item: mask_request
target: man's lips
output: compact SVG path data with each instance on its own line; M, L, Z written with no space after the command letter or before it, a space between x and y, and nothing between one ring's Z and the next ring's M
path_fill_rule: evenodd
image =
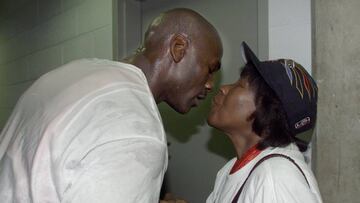
M201 94L197 96L197 99L202 100L206 99L207 94L206 96L206 94Z
M205 100L207 95L208 94L200 94L196 96L194 100L194 104L195 102L194 106L198 106L199 105L201 100Z

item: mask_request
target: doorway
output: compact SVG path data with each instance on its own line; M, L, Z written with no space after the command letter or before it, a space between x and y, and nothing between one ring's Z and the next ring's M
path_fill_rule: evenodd
M172 8L180 7L193 9L205 17L218 31L222 40L224 49L221 73L217 74L216 85L230 83L238 79L240 69L244 64L240 55L240 45L242 41L246 41L258 55L262 59L269 59L269 50L274 51L274 47L270 47L269 36L270 31L269 23L270 11L275 13L283 11L278 11L276 5L280 1L272 0L267 1L241 0L228 0L224 1L214 0L176 0L117 0L117 19L118 33L113 40L119 45L114 52L121 58L135 51L142 42L143 35L152 19L162 12ZM198 108L192 110L188 115L180 115L165 105L160 103L159 107L167 134L170 156L167 174L164 181L166 190L190 202L205 202L212 189L216 176L217 171L231 158L235 156L231 145L226 136L208 126L205 122L213 94ZM283 45L281 51L288 53ZM290 0L300 2L304 0ZM304 43L296 39L298 43Z

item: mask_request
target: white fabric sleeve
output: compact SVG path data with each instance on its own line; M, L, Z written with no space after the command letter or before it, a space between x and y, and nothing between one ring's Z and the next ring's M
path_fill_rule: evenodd
M207 198L206 203L210 203L215 202L214 192L213 190Z
M218 191L219 189L219 185L221 181L221 179L224 177L221 177L225 174L223 174L223 170L219 170L216 176L216 178L213 190L208 197L206 201L206 203L211 203L215 202L215 200L216 196L215 191Z
M154 139L139 137L137 138L131 138L116 140L97 146L89 151L74 170L74 178L71 184L65 191L62 197L62 202L85 203L110 203L115 202L120 203L145 202L143 203L154 202L159 202L160 187L162 183L164 170L164 165L166 157L166 145Z
M215 183L212 191L208 197L207 198L206 203L214 203L218 197L219 196L219 192L222 191L223 182L229 172L231 167L232 167L236 160L236 158L233 158L224 165L217 173Z

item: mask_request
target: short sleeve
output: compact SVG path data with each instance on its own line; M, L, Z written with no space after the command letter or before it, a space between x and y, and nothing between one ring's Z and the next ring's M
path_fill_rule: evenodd
M162 182L165 169L166 150L166 146L162 143L152 139L146 138L132 138L113 141L97 146L87 153L78 164L74 165L68 164L67 169L72 171L74 178L62 196L62 202L87 203L95 203L104 202L108 203L117 202L158 202L159 198L160 189Z

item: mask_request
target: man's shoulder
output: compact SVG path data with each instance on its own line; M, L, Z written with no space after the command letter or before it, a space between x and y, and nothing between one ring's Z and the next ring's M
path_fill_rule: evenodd
M101 77L106 77L104 78L111 79L117 82L124 82L139 83L143 84L146 83L146 78L142 71L137 67L131 64L115 61L104 59L92 58L90 59L81 59L70 62L62 67L63 71L67 71L78 72L82 73L85 76L95 74L97 78L101 79ZM109 80L107 81L113 81Z
M130 64L122 63L120 62L93 58L95 59L81 59L72 61L61 66L41 76L34 84L31 89L37 92L45 92L36 90L42 89L55 93L60 93L64 91L77 91L79 95L81 93L87 94L92 92L96 92L104 88L107 88L111 86L116 86L119 88L135 88L149 95L149 89L146 78L140 69Z

